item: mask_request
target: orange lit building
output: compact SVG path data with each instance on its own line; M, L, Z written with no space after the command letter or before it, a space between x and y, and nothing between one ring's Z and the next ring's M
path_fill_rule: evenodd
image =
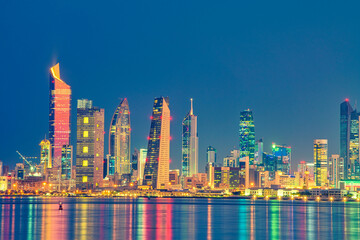
M52 167L60 168L61 164L62 146L70 144L70 120L71 98L71 90L70 86L65 83L60 77L59 62L56 65L50 68L50 88L49 119L49 139L53 149L52 152Z

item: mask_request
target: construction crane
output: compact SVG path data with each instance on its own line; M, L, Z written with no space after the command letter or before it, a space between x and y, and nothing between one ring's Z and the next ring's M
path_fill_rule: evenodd
M19 156L30 166L30 171L33 172L36 170L36 167L33 166L22 154L18 151L16 151Z

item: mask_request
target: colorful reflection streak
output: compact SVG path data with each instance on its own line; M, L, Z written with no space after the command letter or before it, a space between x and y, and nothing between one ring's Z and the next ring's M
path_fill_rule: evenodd
M1 218L0 229L1 239L9 240L14 239L153 239L281 239L313 239L317 238L332 239L358 239L360 235L360 203L348 202L303 202L297 201L216 199L171 199L165 198L143 199L104 199L82 198L28 198L0 198L0 214ZM59 200L63 202L64 210L59 212L58 207Z

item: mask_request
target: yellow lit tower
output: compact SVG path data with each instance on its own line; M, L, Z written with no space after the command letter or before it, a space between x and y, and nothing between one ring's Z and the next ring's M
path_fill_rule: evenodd
M315 180L316 186L325 186L328 184L327 177L327 171L328 151L328 140L326 139L315 139L314 142L314 156L315 176Z

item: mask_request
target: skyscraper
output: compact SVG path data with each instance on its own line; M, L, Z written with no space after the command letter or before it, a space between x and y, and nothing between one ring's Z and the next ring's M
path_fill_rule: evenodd
M239 126L240 128L239 132L240 138L240 145L239 143L240 151L240 158L244 157L249 156L249 161L251 166L252 165L254 161L255 147L255 129L252 110L248 109L243 111L240 114L240 122Z
M261 164L259 165L263 164L263 141L264 140L261 139L257 140L255 146L254 163L257 164Z
M170 120L169 97L159 97L154 100L153 110L152 114L151 121L150 133L148 139L148 144L147 157L145 165L144 174L143 185L151 186L155 189L167 189L169 181L169 172L170 138Z
M326 139L318 139L314 140L314 155L315 175L315 180L316 186L326 186L327 184L327 171L328 151L328 140Z
M147 149L141 148L140 151L138 162L138 177L139 185L142 185L143 181L145 165L146 161L147 153Z
M351 107L348 99L344 99L346 100L340 105L340 158L343 158L343 167L340 174L344 179L360 179L359 149L359 113Z
M71 90L70 86L65 83L60 77L59 62L56 65L50 68L50 88L49 119L49 139L53 149L52 152L52 167L60 168L61 164L62 146L70 144L70 121L71 99Z
M120 103L116 109L112 118L109 133L109 175L113 175L115 172L121 176L123 174L130 174L131 170L130 147L131 134L130 119L130 114L128 102L126 98L120 101Z
M214 147L210 146L207 149L207 153L206 160L207 158L207 163L211 163L215 164L216 162L216 149Z
M277 161L276 166L276 171L280 171L285 174L289 175L291 172L291 148L290 146L282 145L278 145L274 143L272 145L272 154L276 157Z
M77 116L77 145L76 150L77 154L76 161L76 189L90 189L98 187L102 184L103 176L104 143L104 109L92 106L92 100L83 99L78 101Z
M193 99L189 99L191 100L191 108L189 112L184 119L182 123L182 177L189 177L193 175L198 173L198 144L197 121L197 117L193 113Z

